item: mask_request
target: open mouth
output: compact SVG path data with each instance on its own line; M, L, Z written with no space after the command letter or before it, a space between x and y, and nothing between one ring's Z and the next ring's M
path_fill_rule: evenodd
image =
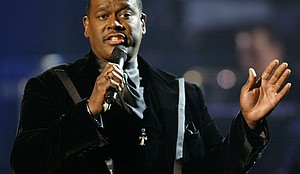
M125 38L126 38L124 34L120 33L116 34L112 34L107 37L106 38L105 40L108 44L115 45L121 44L125 42Z

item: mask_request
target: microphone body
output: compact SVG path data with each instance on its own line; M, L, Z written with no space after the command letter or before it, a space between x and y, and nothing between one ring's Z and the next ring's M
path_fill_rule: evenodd
M123 68L125 62L127 58L127 48L125 46L121 45L117 45L114 49L112 53L112 63L115 63L119 65L121 69L122 68ZM105 96L105 100L107 104L112 104L116 101L117 95L117 93L116 89L113 88L109 88Z

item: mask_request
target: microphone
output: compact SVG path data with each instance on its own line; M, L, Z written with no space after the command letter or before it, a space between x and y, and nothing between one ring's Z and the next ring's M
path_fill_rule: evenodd
M121 45L117 45L114 49L112 53L112 61L110 62L118 64L121 67L119 68L123 68L125 62L127 58L127 48L125 46ZM107 104L112 104L116 101L117 95L117 93L116 89L112 88L109 88L108 91L105 96L105 100Z

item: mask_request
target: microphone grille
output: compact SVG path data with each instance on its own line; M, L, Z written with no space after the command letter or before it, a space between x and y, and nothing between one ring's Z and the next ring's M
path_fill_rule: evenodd
M124 58L124 61L126 61L127 57L127 48L125 46L121 45L117 45L114 49L112 53L112 62L114 63L118 63L120 59L120 58Z

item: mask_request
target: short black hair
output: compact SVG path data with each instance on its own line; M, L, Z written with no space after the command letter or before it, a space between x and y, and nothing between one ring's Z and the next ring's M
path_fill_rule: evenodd
M89 15L91 6L91 0L87 0L86 5L86 15ZM142 0L136 0L138 7L141 13L143 11L143 7Z

